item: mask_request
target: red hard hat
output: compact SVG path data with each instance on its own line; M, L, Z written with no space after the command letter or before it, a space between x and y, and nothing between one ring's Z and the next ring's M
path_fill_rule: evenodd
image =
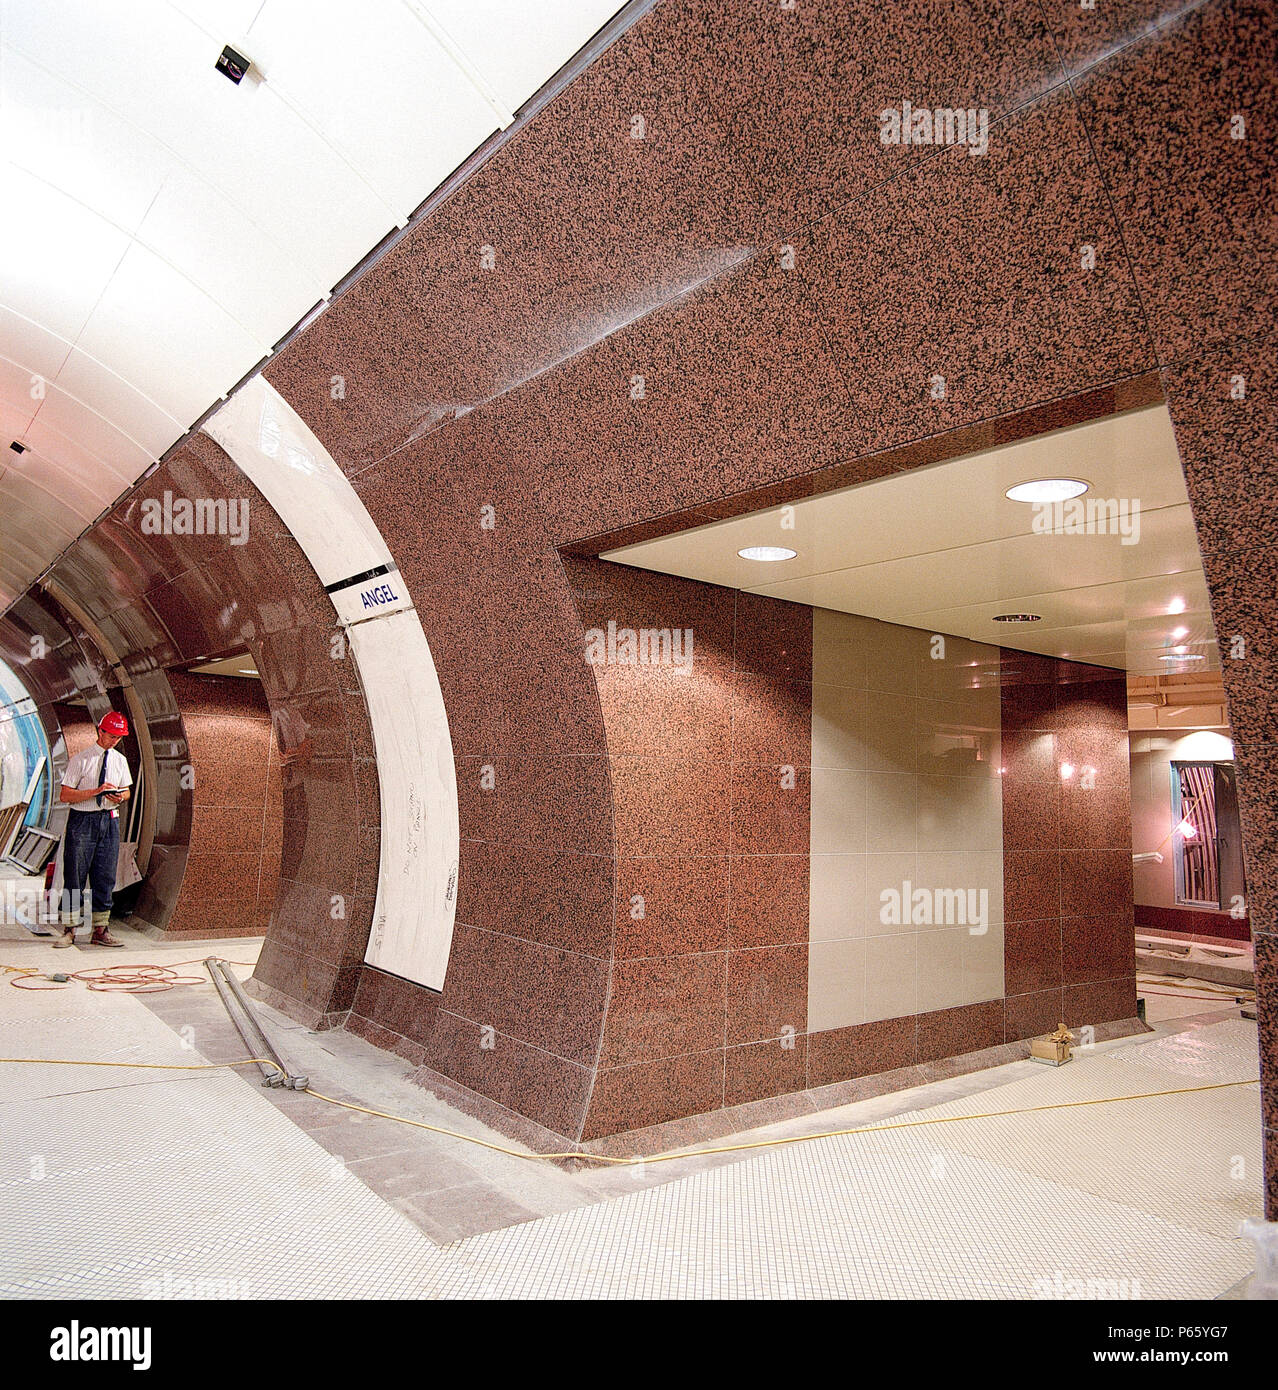
M127 720L121 713L112 711L103 717L98 726L99 730L113 737L126 737L129 731Z

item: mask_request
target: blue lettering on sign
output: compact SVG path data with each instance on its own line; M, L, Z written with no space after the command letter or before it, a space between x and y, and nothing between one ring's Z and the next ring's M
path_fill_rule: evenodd
M362 608L369 609L399 600L399 596L389 584L383 584L361 592Z

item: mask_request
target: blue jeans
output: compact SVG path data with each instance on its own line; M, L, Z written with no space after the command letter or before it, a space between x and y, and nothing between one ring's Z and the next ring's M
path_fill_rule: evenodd
M118 862L119 842L119 820L108 809L87 812L69 811L66 828L63 873L63 911L65 924L73 911L72 890L83 892L86 879L90 882L93 914L98 921L104 922L111 909Z

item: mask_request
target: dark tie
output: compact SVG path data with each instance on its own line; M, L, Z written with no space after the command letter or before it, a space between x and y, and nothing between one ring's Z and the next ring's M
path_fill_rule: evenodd
M105 780L107 774L106 770L110 749L104 750L97 783L100 787ZM103 805L102 794L95 799L95 803L100 809Z

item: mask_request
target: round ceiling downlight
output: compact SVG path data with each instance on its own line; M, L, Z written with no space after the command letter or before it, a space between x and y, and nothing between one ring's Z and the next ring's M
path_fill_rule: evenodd
M1041 621L1041 615L1029 614L1004 614L994 616L993 621L1005 623L1027 623Z
M1027 503L1047 503L1067 500L1078 496L1088 491L1090 484L1080 479L1049 478L1022 482L1007 489L1004 495L1010 500Z
M737 551L738 556L744 559L761 562L777 562L796 558L797 554L795 550L783 547L771 546L748 546Z

